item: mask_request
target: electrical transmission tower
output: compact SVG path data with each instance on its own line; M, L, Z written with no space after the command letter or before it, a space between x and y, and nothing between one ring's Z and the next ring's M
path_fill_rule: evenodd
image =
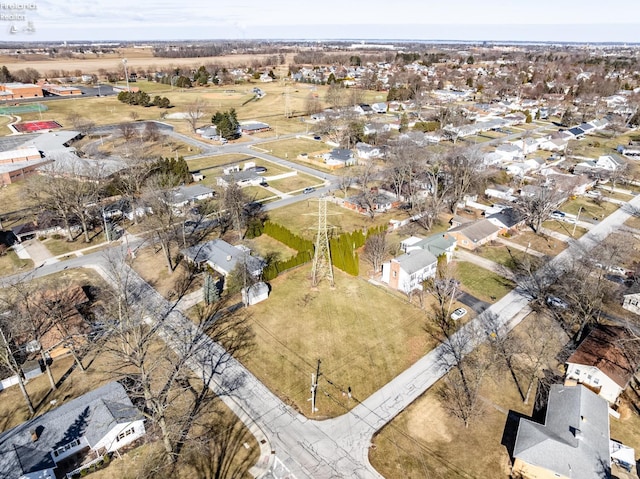
M327 278L332 286L334 286L334 278L329 243L327 220L327 198L319 198L318 221L318 226L315 244L315 252L313 261L312 276L312 285L317 286L323 278Z
M287 118L291 118L292 114L290 100L290 88L288 85L285 87L284 98L284 117Z

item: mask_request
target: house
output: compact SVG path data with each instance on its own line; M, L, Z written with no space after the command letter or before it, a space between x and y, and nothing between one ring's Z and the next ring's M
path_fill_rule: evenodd
M329 152L330 153L325 153L323 156L325 164L332 168L338 168L355 165L356 164L356 160L351 150L340 148L336 148Z
M355 211L362 214L369 214L372 212L382 212L387 211L400 205L400 200L386 193L380 192L374 188L370 193L366 194L364 193L344 199L343 205L344 207Z
M595 167L600 169L604 169L608 171L614 171L620 168L624 165L624 161L616 155L612 154L610 155L604 155L599 157L595 163Z
M27 479L63 477L65 473L80 473L76 465L93 457L97 459L110 452L115 452L145 435L144 417L139 410L135 408L122 385L117 382L112 382L68 402L44 414L29 420L7 431L0 435L0 477L11 479Z
M393 289L401 291L407 294L416 289L422 289L421 283L435 275L437 266L437 258L428 249L414 249L382 265L382 282L386 283Z
M632 341L625 341L630 338L625 328L610 326L600 326L593 330L589 334L580 344L574 353L568 358L565 384L582 384L612 404L616 403L618 397L628 385L635 372L640 361L640 354Z
M492 212L487 209L484 213L486 219L496 226L500 228L498 234L505 234L510 230L524 226L525 222L524 216L519 212L513 208L509 207L504 207L500 211Z
M546 417L543 425L527 419L520 419L514 450L513 476L528 479L558 478L563 479L602 479L610 477L609 415L607 402L583 386L566 386L557 384L550 387Z
M171 191L170 198L168 199L168 203L175 208L179 208L192 203L214 197L214 190L203 185L193 185L191 186L181 186Z
M258 186L266 182L264 177L257 173L256 169L247 169L239 172L239 167L236 169L226 170L230 172L216 179L217 185L226 188L231 184L234 183L241 187L250 186Z
M448 230L447 233L453 236L457 241L457 245L466 249L472 250L497 238L501 228L497 226L487 219L484 219L457 226Z
M387 104L383 102L378 102L380 103L375 103L371 105L371 109L372 109L374 113L381 114L383 114L387 112Z
M399 244L402 251L408 252L421 249L427 250L436 257L445 256L448 262L451 261L457 242L455 238L446 233L429 236L428 238L419 238L413 236L404 240Z
M634 292L636 293L631 293L623 295L623 308L635 314L640 315L640 292Z
M186 259L200 267L206 264L223 276L227 276L240 263L246 264L248 271L255 277L259 277L262 273L265 263L263 259L259 257L250 255L250 250L245 247L236 247L220 239L215 239L205 243L193 246L183 250L181 252Z
M355 147L356 153L359 158L364 159L380 158L384 155L381 147L369 145L369 144L361 142L357 142Z
M577 139L581 138L584 136L585 132L581 128L576 126L567 130L567 131Z
M253 121L254 122L248 122L240 124L239 129L242 134L251 134L263 132L271 130L270 126L266 123Z

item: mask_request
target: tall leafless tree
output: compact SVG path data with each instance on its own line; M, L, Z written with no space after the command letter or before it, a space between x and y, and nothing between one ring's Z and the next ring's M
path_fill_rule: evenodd
M369 235L366 240L364 248L364 258L373 266L374 273L378 273L382 267L382 263L385 259L389 250L389 246L387 242L386 233L381 233Z

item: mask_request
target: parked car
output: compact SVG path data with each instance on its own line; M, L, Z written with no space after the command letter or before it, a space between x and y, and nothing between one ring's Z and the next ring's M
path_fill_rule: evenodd
M301 192L304 194L309 194L316 190L315 189L314 187L307 187Z
M611 266L607 269L612 273L624 276L626 276L627 272L627 270L621 267L617 266Z
M562 212L557 210L551 213L550 216L553 219L561 220L565 218L566 214Z
M460 319L466 315L468 311L464 308L458 308L452 313L451 314L451 319L455 321Z
M568 223L573 224L577 223L577 219L572 217L565 217L564 216L563 221Z
M556 308L562 309L566 309L568 308L568 304L560 298L558 297L553 296L549 296L546 301L549 306Z
M319 135L315 135L313 138L318 141L322 139L321 138Z

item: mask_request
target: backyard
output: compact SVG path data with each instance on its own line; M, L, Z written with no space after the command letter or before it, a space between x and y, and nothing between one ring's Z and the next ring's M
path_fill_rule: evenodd
M394 295L361 279L350 277L335 269L336 284L334 289L324 282L317 288L311 288L309 278L312 265L308 264L281 275L271 282L272 291L268 300L253 306L251 319L256 337L255 351L244 360L248 368L274 392L309 417L309 377L316 370L317 360L321 360L321 375L319 383L317 418L331 417L342 414L385 384L429 351L433 343L425 328L425 312ZM350 386L354 397L351 401L346 393ZM295 316L282 312L296 310Z

